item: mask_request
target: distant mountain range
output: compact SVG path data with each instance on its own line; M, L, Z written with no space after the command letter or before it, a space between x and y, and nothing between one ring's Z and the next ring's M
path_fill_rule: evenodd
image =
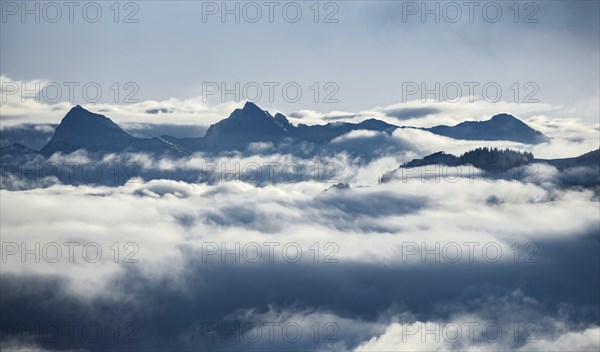
M197 152L215 155L227 151L241 151L254 155L255 150L248 147L255 143L263 143L275 146L276 153L289 153L301 158L310 158L322 152L328 154L346 151L355 156L377 156L377 149L390 143L390 139L382 138L376 143L371 140L363 144L352 140L340 150L340 143L330 143L336 138L353 131L363 130L381 132L388 135L399 128L415 128L404 126L397 126L375 119L368 119L359 123L336 122L323 125L292 125L283 114L272 115L249 102L240 109L236 109L226 118L210 126L203 137L180 138L166 135L152 138L140 138L129 134L107 117L89 111L79 106L73 107L62 120L47 143L39 152L19 143L14 143L0 148L1 174L23 173L25 177L37 177L21 171L20 166L32 161L42 166L45 176L56 176L61 182L79 184L86 183L119 184L134 176L141 176L145 179L165 178L196 182L199 176L196 170L130 170L103 171L100 179L92 180L85 177L69 179L70 171L44 167L50 157L57 152L68 154L78 150L86 150L95 155L95 160L102 160L106 153L142 152L155 156L184 157ZM544 163L555 166L564 175L576 173L579 166L587 167L588 171L571 184L600 184L600 177L597 172L600 168L600 150L594 151L575 158L544 160L535 158L531 153L483 148L479 148L459 156L438 152L402 165L399 169L436 164L457 166L469 164L484 171L491 168L506 170L519 166L537 163ZM499 114L486 121L461 123L455 126L440 126L420 129L454 138L480 140L509 140L532 144L548 141L545 136L511 115ZM391 179L395 174L391 171L382 176L382 182ZM85 170L85 165L77 165L79 175ZM391 149L384 153L392 153L397 149ZM112 167L112 165L102 163L103 167Z
M291 124L285 116L279 113L274 116L248 101L242 109L236 109L226 118L210 126L203 137L195 137L181 138L165 135L153 138L140 138L133 136L122 129L110 119L102 115L91 112L78 105L71 109L61 121L50 140L39 152L47 158L56 152L67 154L80 149L84 149L93 152L145 152L162 155L183 156L199 151L212 153L231 150L245 150L250 144L260 142L278 144L284 141L293 142L327 143L338 137L353 131L362 130L384 132L389 134L399 127L376 119L370 119L357 123L338 122L319 125ZM532 144L546 142L547 138L540 132L533 129L512 115L499 114L486 121L474 121L464 122L454 126L438 126L422 129L433 133L457 139L480 140L504 140Z
M127 133L107 117L93 113L79 106L72 108L63 119L50 140L39 152L49 158L54 152L70 153L79 149L85 149L91 152L145 152L184 156L198 151L209 152L217 152L231 150L244 150L252 143L263 142L277 144L285 140L318 143L326 143L346 133L357 130L366 130L386 132L390 133L398 127L379 120L372 119L357 123L333 123L309 126L302 124L294 127L283 114L273 116L249 101L243 108L234 110L230 116L210 126L204 137L188 138L180 138L164 135L158 138L137 138Z

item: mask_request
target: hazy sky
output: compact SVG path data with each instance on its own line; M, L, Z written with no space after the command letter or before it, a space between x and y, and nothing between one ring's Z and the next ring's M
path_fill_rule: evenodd
M258 2L254 3L226 2L228 10L239 6L239 24L231 13L222 22L223 2L177 1L120 2L118 15L112 2L76 3L71 24L68 4L57 2L63 14L58 18L55 6L45 2L28 2L30 10L39 5L39 23L35 22L35 14L27 14L23 22L21 2L2 1L1 74L14 80L43 79L55 82L99 83L103 90L102 101L114 100L110 86L119 82L119 104L132 89L124 89L126 82L134 82L139 88L134 97L139 100L161 100L173 97L182 99L200 96L210 88L224 84L232 90L239 81L240 93L226 95L224 101L256 97L257 84L262 95L257 103L287 111L304 109L354 111L421 98L419 94L403 98L403 82L425 83L431 88L453 82L462 87L462 101L468 100L466 82L477 82L474 94L480 96L484 85L491 82L502 89L501 100L513 101L518 90L517 103L529 97L556 106L590 122L598 122L599 76L599 1L548 1L515 3L501 1L493 3L479 2L472 8L462 2L426 2L360 1L320 2L318 14L313 2ZM208 97L208 103L218 103L223 99L218 92ZM423 5L435 12L422 19ZM303 94L296 103L294 95L299 86ZM273 100L269 101L269 85L273 86ZM452 99L456 94L452 87L447 95ZM285 97L283 87L287 84L290 89ZM319 87L319 97L315 100L315 87ZM96 16L97 7L102 10L102 16ZM269 8L273 9L272 22L269 17ZM258 6L263 16L256 17ZM487 95L495 96L494 87ZM298 7L303 13L296 17Z

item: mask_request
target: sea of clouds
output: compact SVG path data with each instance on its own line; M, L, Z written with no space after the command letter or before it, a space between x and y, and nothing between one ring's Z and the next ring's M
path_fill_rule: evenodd
M414 129L398 129L392 134L358 131L336 138L325 151L310 145L252 145L245 151L215 155L196 154L178 159L139 154L90 155L84 151L28 161L28 168L47 162L58 164L136 165L136 171L116 184L66 182L57 178L4 177L0 191L2 251L1 275L2 349L13 350L239 350L434 351L441 350L504 351L594 351L599 349L600 204L595 189L563 187L565 178L585 177L590 170L573 170L566 176L551 166L539 165L527 179L512 177L488 178L476 168L468 176L437 167L432 174L400 174L384 184L378 178L403 163L441 150L456 154L482 146L530 151L540 158L572 157L598 148L598 125L586 125L553 107L501 104L437 105L434 110L401 112L396 105L358 113L297 111L292 122L330 122L334 116L377 117L392 123L421 126L488 118L501 111L526 116L526 122L551 138L549 143L532 146L511 142L458 141ZM173 101L124 106L89 107L139 131L163 124L209 124L200 115L219 121L240 104L204 108L193 101ZM70 106L14 103L2 107L3 138L30 140L31 131L48 134ZM275 173L262 174L259 179L242 179L247 165L277 165ZM172 108L158 120L139 119L147 109ZM419 101L409 108L425 108Z

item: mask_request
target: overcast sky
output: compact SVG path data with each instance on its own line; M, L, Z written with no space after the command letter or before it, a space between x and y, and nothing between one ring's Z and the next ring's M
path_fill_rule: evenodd
M227 15L223 24L221 2L181 1L145 1L122 3L117 14L112 2L97 2L103 13L96 22L96 6L80 2L74 9L71 24L68 6L58 1L63 16L57 18L56 9L44 2L39 3L39 23L35 23L35 15L27 15L23 22L20 2L2 1L1 74L14 80L44 79L55 82L99 83L104 92L102 101L114 99L109 87L116 81L121 86L119 104L130 90L122 88L128 82L134 82L139 88L134 97L139 100L183 99L201 96L211 82L233 88L238 81L242 87L252 81L261 86L260 104L290 112L301 109L355 111L403 102L403 82L426 83L429 87L454 81L463 87L462 101L467 99L466 81L480 83L474 95L482 95L481 86L495 81L502 90L502 100L513 102L515 90L519 92L518 103L529 97L550 105L563 107L572 116L591 122L598 122L599 72L599 1L585 1L520 3L517 10L512 2L478 3L472 10L463 3L427 2L429 10L439 6L439 24L433 13L422 19L422 2L364 1L344 1L319 4L318 15L312 2L276 3L270 23L268 2L256 2L263 15L253 24L257 6L228 1L228 8L239 6L240 23L236 23L234 14ZM285 97L282 87L291 81L302 89L301 100L294 102L294 88ZM224 100L241 100L255 95L256 88L248 86L247 94L227 95ZM209 103L220 103L221 96L218 91L207 99ZM276 82L271 102L268 98L268 82ZM318 82L319 96L315 102L313 82ZM463 13L454 24L458 9ZM406 100L421 98L419 93ZM297 7L302 10L301 16L296 16ZM501 17L495 14L500 7Z

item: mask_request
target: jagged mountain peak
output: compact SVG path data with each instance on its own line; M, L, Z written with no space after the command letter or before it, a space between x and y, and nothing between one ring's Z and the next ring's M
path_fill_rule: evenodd
M242 110L246 111L265 112L259 106L254 103L250 101L247 101L244 105L242 109Z
M99 128L106 128L117 129L126 134L128 134L109 118L103 115L91 112L79 105L74 106L76 107L71 108L62 120L56 131L70 127L77 128L81 132L87 132L80 129Z
M116 151L126 148L134 137L133 137L123 130L110 119L103 115L91 112L78 105L70 109L70 110L61 121L50 141L39 151L44 155L49 156L58 151L65 153L69 153L82 148L91 151L103 150L112 151Z
M272 120L273 118L267 111L263 110L258 106L254 103L249 101L240 109L235 109L226 120L231 119L237 120L244 119L256 121L261 120L265 121L268 120Z
M276 124L277 124L281 127L287 130L288 130L294 127L293 126L286 117L286 116L280 113L276 113L274 117L273 118Z
M248 144L255 142L270 142L277 143L289 135L285 128L279 125L270 114L251 102L246 102L243 108L234 110L228 117L210 126L207 131L203 139L204 143L211 148L218 150L233 149L243 150Z
M134 137L122 129L108 117L88 111L79 105L70 109L56 129L50 141L41 149L40 153L48 157L57 152L68 154L80 149L84 149L90 152L111 152L134 151L158 153L158 154L167 153L181 154L178 148L159 138L153 138L147 139Z
M275 120L282 122L289 123L289 122L286 116L280 113L276 113L274 117Z

